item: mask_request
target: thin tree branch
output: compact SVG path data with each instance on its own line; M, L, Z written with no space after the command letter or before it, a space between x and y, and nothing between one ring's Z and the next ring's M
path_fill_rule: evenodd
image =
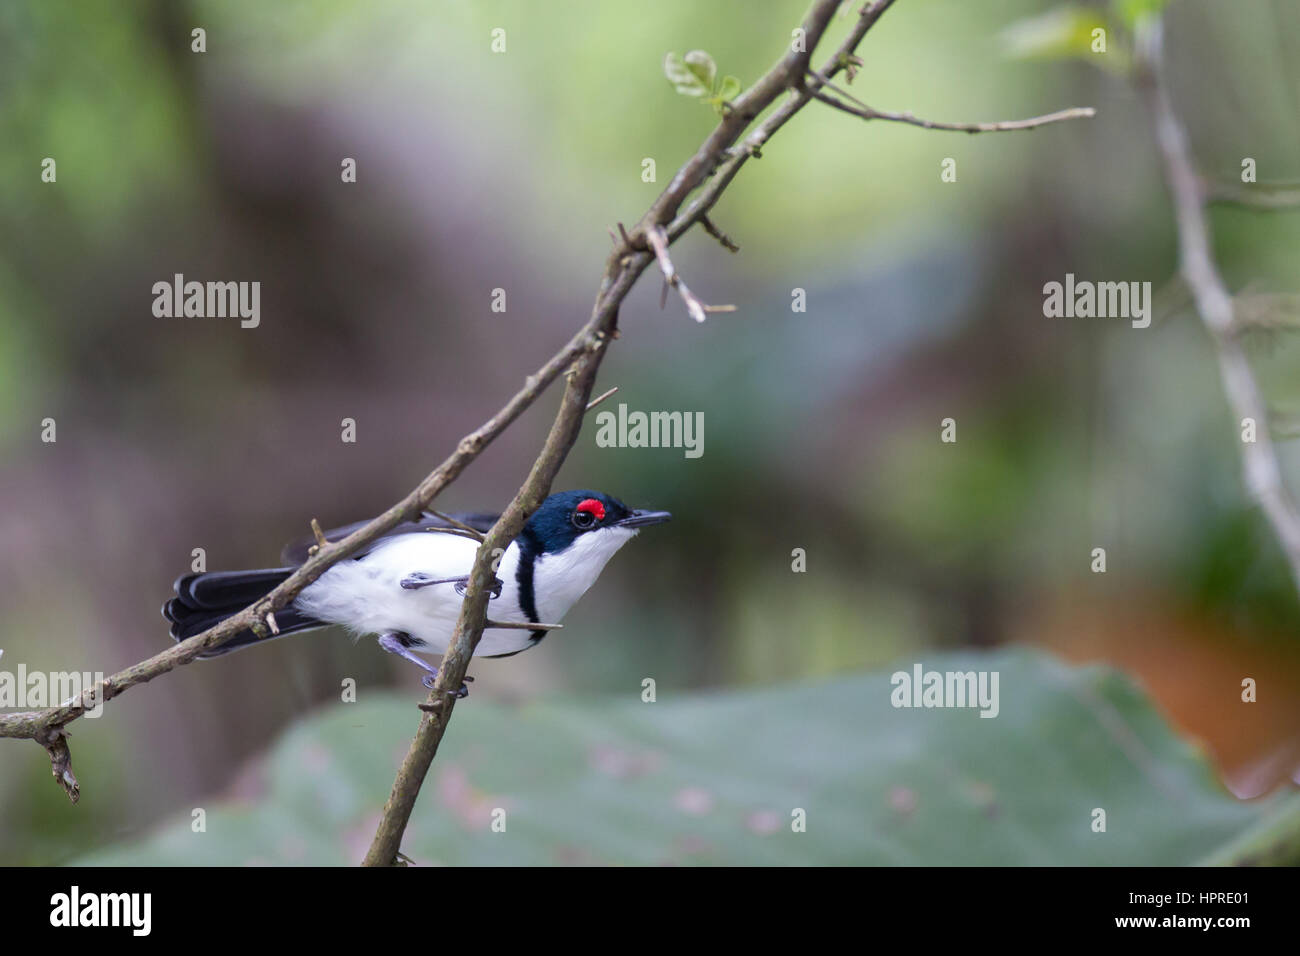
M463 532L465 536L470 537L481 542L484 538L484 534L480 531L472 527L445 513L431 509L429 509L428 513L446 522L454 529ZM435 529L445 531L450 529Z
M1255 442L1239 441L1245 486L1264 513L1288 560L1296 585L1300 590L1300 514L1285 484L1270 433L1267 407L1234 325L1233 299L1219 272L1213 254L1204 193L1186 135L1169 96L1163 77L1163 33L1160 21L1154 17L1138 37L1138 79L1152 117L1154 132L1176 216L1181 274L1192 294L1195 307L1210 335L1216 352L1225 394L1238 428L1246 418L1255 421Z
M909 112L889 112L843 102L820 90L813 90L812 97L839 110L866 120L884 120L904 123L932 130L941 130L971 133L1029 130L1053 123L1095 116L1095 109L1089 107L1064 109L1050 114L1018 120L977 123L949 123L922 119Z

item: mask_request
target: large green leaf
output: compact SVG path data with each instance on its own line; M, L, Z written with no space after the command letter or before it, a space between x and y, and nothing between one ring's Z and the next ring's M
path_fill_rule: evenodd
M581 703L558 700L513 707L476 697L460 704L408 831L404 852L425 864L684 863L771 864L1188 864L1245 835L1278 801L1245 805L1221 790L1198 748L1174 735L1139 689L1111 671L1071 668L1034 652L934 656L925 669L998 671L1001 712L987 720L974 710L894 709L889 673L865 674L818 684L678 698L661 685L658 704L631 699ZM79 862L101 864L357 863L366 848L401 754L419 717L414 694L334 707L295 726L264 758L251 802L209 806L205 833L192 832L189 816L142 841L93 853ZM1092 832L1093 808L1106 810L1107 832ZM806 832L791 832L794 808L806 810ZM493 809L505 809L506 832L492 832Z

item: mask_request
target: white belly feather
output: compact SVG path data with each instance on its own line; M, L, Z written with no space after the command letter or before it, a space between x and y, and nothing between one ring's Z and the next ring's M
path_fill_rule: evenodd
M383 539L360 560L346 560L333 566L298 596L294 606L318 619L343 626L358 634L401 632L426 643L411 649L424 654L443 654L450 641L464 599L452 583L405 590L399 583L408 575L422 573L438 578L462 577L469 574L478 545L466 537L434 532L418 532ZM544 623L557 623L594 582L608 559L637 532L613 528L581 536L564 552L540 556L535 563L534 584L538 613ZM488 618L501 621L526 622L529 618L521 611L517 575L521 551L513 542L502 556L496 575L502 582L501 596L489 599ZM532 645L529 629L486 629L475 651L480 656L512 653Z

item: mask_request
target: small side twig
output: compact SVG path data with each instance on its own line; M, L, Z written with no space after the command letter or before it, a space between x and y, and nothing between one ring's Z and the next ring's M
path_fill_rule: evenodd
M619 386L614 386L599 396L588 403L585 410L589 411L613 395L619 390Z
M700 224L704 230L721 244L724 248L733 253L738 253L741 249L732 239L719 229L707 215L700 217Z
M934 121L920 118L909 112L890 112L843 102L820 90L810 90L810 96L839 110L866 120L883 120L904 123L931 130L943 130L973 133L1028 130L1054 123L1095 116L1095 109L1090 107L1074 107L1039 116L1018 120L977 123L953 123Z
M79 784L71 767L71 755L67 740L67 731L61 727L52 727L39 731L35 736L36 742L45 748L50 757L52 773L56 783L66 792L73 805L78 802L80 794Z
M668 238L663 226L655 226L647 231L646 238L654 251L666 283L677 290L692 318L702 323L710 312L731 312L736 310L735 305L706 305L691 292L677 272L668 253Z
M563 625L557 624L550 624L527 622L500 622L489 619L484 622L484 629L491 628L533 630L556 630L563 629Z
M429 508L428 513L448 523L452 527L443 529L429 529L447 532L457 530L464 532L464 536L470 537L481 542L485 539L485 535L480 531L448 514Z

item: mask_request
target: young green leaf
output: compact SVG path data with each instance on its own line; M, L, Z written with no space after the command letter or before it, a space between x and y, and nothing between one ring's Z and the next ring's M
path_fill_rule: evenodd
M692 50L685 55L685 65L700 81L708 91L714 90L717 69L714 60L707 52L700 50Z
M740 80L734 76L728 75L723 79L717 96L722 101L732 101L742 92L742 86Z
M704 83L698 73L687 65L677 53L668 53L665 59L664 66L664 72L668 80L673 83L677 92L683 95L695 97L701 97L708 96L711 92L712 86Z

